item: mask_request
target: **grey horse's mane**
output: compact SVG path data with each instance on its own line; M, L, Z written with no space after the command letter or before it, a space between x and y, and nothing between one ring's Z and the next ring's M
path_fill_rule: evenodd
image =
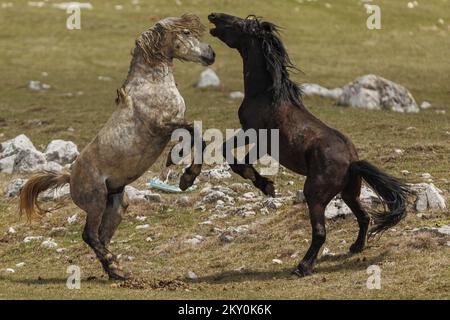
M152 64L166 60L163 50L164 38L166 32L181 32L185 29L187 29L195 36L199 38L205 32L206 28L201 22L198 16L193 14L185 14L178 18L166 18L155 24L155 26L143 32L136 41L136 46L142 50L143 56L147 63Z

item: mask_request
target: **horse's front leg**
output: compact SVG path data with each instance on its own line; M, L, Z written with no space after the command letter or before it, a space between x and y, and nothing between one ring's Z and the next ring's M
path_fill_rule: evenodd
M195 157L190 166L184 170L183 174L180 178L179 186L181 190L185 190L192 186L196 178L201 172L203 160L203 152L206 147L205 141L201 138L202 147L201 148L201 155L200 162L196 164ZM191 144L190 148L192 149L195 146L194 127L192 124L184 123L179 125L176 129L181 129L179 128L185 129L190 132L191 137ZM174 164L172 157L172 153L174 146L170 150L168 157L166 161L166 168Z
M259 145L259 141L257 141L256 145L246 154L245 158L244 163L238 163L238 160L232 155L231 150L237 147L241 147L248 144L242 139L237 139L236 136L231 138L226 142L222 145L222 149L223 155L230 167L234 172L238 174L245 179L248 179L252 181L253 185L263 192L266 195L273 197L275 197L275 189L273 181L265 177L261 176L258 172L253 166L251 162L258 159L263 156L260 152ZM227 144L229 147L231 140L234 140L232 144L233 148L227 148ZM250 159L253 154L254 159ZM239 141L242 144L237 145Z

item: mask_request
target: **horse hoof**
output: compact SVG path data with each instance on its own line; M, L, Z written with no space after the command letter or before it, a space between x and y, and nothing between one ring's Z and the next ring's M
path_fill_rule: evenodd
M123 270L114 269L116 270L111 270L108 272L109 280L115 280L124 281L130 279L131 277L130 273L122 271Z
M192 186L195 179L196 178L190 175L185 175L183 174L180 179L180 181L179 186L182 191L188 190L187 189Z
M271 197L275 197L275 189L274 184L271 180L267 179L265 182L265 183L261 189L262 192L266 195Z
M312 274L312 270L309 268L304 267L302 266L298 266L293 272L292 270L292 274L297 276L301 278L302 277L308 276Z
M363 251L364 249L364 244L360 244L356 242L354 243L350 246L349 252L350 251L352 253L359 253Z

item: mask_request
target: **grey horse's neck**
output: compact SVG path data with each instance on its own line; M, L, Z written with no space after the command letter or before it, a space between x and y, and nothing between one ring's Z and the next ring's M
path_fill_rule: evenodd
M136 47L133 52L133 57L130 66L127 78L123 86L126 90L128 86L136 81L145 82L152 84L164 84L175 83L172 70L172 61L158 61L150 65L144 58L140 49Z

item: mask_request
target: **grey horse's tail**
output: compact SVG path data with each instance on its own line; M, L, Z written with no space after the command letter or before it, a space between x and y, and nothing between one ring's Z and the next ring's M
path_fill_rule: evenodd
M20 193L19 208L20 215L25 213L29 222L36 213L40 216L45 214L49 210L45 210L40 207L37 200L40 193L49 189L55 189L65 184L70 182L70 173L66 172L43 171L32 176L23 187Z

